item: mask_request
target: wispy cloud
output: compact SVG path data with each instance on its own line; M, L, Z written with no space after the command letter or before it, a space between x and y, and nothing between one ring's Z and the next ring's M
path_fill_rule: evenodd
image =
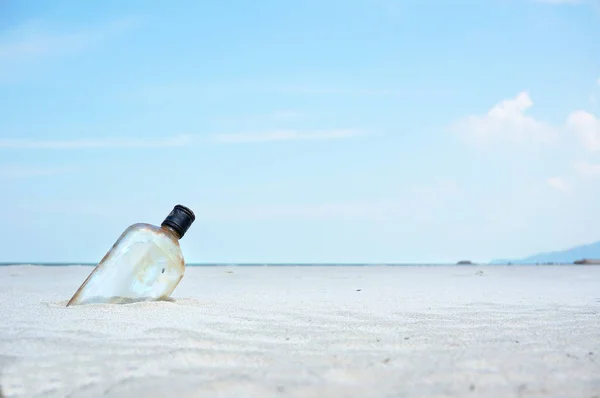
M547 4L553 6L587 6L593 9L597 12L600 11L600 0L530 0L537 3Z
M277 128L273 126L284 126L303 119L310 119L311 116L299 111L291 110L280 110L276 111L259 113L226 113L212 116L212 121L218 130L234 130L239 129L240 126L264 126L269 126L272 128Z
M43 214L54 213L66 213L72 216L73 214L84 215L88 215L105 217L113 215L119 210L110 205L112 203L105 201L89 201L78 198L74 200L63 200L57 201L49 199L42 202L32 199L26 199L15 204L15 208L32 211Z
M321 141L346 139L368 134L359 130L330 130L306 132L289 130L253 133L215 134L204 140L200 140L198 135L187 134L160 139L130 138L109 138L87 139L59 140L17 139L0 139L0 149L43 150L101 149L116 149L120 148L131 149L178 147L199 144L203 142L214 142L224 144L249 143L262 143L278 141Z
M42 28L40 24L31 22L23 25L0 37L0 61L10 61L76 52L115 36L131 28L137 23L137 19L129 18L112 21L104 26L75 30L68 32L53 32L46 28Z
M534 0L534 1L539 3L556 4L579 4L583 2L582 0Z
M214 136L214 141L221 143L257 143L262 142L285 141L314 140L330 140L343 139L365 135L367 133L359 130L326 130L322 131L306 132L291 130L283 130L255 133L244 133L218 134Z
M192 135L182 135L180 136L164 139L138 139L116 138L89 139L73 140L34 140L0 139L0 148L13 149L74 149L97 148L152 148L185 146L192 142Z
M270 115L271 119L277 121L283 121L296 120L302 117L302 115L300 112L289 110L285 110L287 111L281 111L275 112Z
M432 209L439 209L441 204L447 204L448 200L459 197L461 191L459 185L452 179L427 183L405 189L402 195L392 198L386 198L358 201L338 201L334 202L256 205L245 205L229 206L204 204L198 206L206 209L205 216L211 219L223 221L258 220L357 220L388 221L395 218L405 220L412 217L430 216Z
M335 95L368 96L392 96L401 93L401 90L378 88L356 87L333 87L309 85L285 85L277 87L276 91L292 94L321 95Z
M68 173L73 171L73 169L63 168L41 167L37 166L9 165L0 165L0 179L15 179L35 177L56 175Z
M218 220L294 220L331 220L335 219L350 220L368 220L387 219L394 216L406 215L407 209L402 208L402 203L391 201L378 201L376 202L338 202L311 204L278 204L258 206L238 206L224 207L218 206L210 207L207 217Z
M573 167L577 173L585 177L596 178L600 177L600 164L596 164L585 161L576 161Z
M546 182L552 188L559 191L566 192L570 191L570 186L566 180L564 178L560 177L551 177L553 178L548 178Z

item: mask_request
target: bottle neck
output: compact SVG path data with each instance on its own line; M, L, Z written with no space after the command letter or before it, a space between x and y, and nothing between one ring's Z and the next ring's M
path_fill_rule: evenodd
M161 228L169 234L173 236L174 238L178 240L182 238L181 237L177 231L173 228L167 225L162 225Z

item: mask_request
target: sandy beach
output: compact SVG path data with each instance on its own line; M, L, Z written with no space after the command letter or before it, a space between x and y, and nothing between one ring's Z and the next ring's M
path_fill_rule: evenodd
M171 302L65 307L66 302L93 268L85 267L0 266L0 384L5 397L287 397L600 397L600 266L428 266L260 267L189 267Z

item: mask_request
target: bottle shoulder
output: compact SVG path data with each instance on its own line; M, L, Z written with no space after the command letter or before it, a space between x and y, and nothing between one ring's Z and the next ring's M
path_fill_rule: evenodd
M171 243L179 247L179 240L172 234L161 227L152 224L144 223L136 223L129 226L122 234L119 240L127 238L147 239L156 240L156 239L169 241Z
M138 232L151 231L155 231L161 228L152 224L146 223L134 223L125 229L124 233Z

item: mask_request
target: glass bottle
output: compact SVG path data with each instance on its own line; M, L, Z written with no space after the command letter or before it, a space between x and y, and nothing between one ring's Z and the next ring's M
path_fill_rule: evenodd
M69 301L66 306L82 304L101 303L123 303L150 300L165 300L169 297L184 275L185 265L179 242L196 218L194 214L189 208L177 204L162 223L160 227L145 223L136 223L127 228Z

